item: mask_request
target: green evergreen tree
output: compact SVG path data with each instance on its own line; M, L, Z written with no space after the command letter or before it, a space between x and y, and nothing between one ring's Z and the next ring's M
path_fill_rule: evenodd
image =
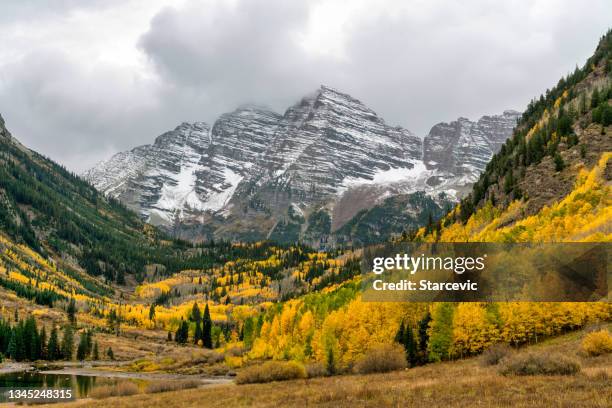
M195 322L194 339L194 344L198 345L198 341L202 339L202 331L200 322L199 320Z
M155 305L153 302L150 306L149 313L149 320L152 321L155 319Z
M334 352L332 347L328 347L326 355L326 370L329 376L330 375L334 375L336 372L336 364Z
M429 325L431 321L431 315L429 311L427 311L423 318L419 321L418 326L418 347L423 357L426 357L427 347L428 349L429 336L428 331Z
M511 192L514 186L514 179L512 170L511 168L507 174L506 174L504 182L504 190L506 194L512 193Z
M98 343L99 342L95 341L93 347L93 354L92 356L93 360L97 361L100 359L99 352Z
M80 338L79 343L77 349L77 360L82 361L86 359L87 355L87 335L84 331L80 334Z
M67 309L68 319L72 326L76 327L77 322L76 313L77 312L76 303L74 298L71 298L68 305Z
M180 344L184 344L187 342L188 338L188 333L189 327L187 322L183 319L180 324L175 335L175 341Z
M8 345L8 356L14 360L16 361L20 361L21 360L19 354L18 356L17 341L17 336L15 327L12 331L10 339Z
M36 360L40 358L38 348L39 350L39 341L35 318L33 316L29 316L26 320L23 326L22 333L22 339L25 353L24 358L28 360L32 361Z
M598 88L595 88L592 93L591 98L590 105L591 109L595 109L599 103L599 99L600 97Z
M47 350L47 359L51 361L57 360L61 358L60 344L59 341L57 328L53 327L51 331L48 343Z
M208 303L206 305L202 322L202 336L203 346L206 348L213 349L212 336L212 322L211 318Z
M61 357L65 360L72 360L74 352L74 334L73 330L72 325L68 324L64 327L62 342L61 347Z
M200 322L201 320L201 313L199 308L197 302L194 302L192 309L191 315L191 319L196 322Z
M411 367L417 365L417 345L415 339L413 330L411 326L406 326L403 335L402 343L405 349L406 353L406 357L408 362Z
M91 329L88 329L86 332L86 355L88 356L91 354L93 346L93 333Z
M557 151L554 156L554 159L555 169L557 172L563 170L563 169L565 166L565 164L561 156Z
M400 325L395 337L395 342L401 344L403 344L404 334L404 330L405 330L404 326L404 322L402 321L400 324Z
M42 326L39 337L39 347L40 347L39 351L40 359L44 360L48 360L47 351L47 337L46 330L44 326Z
M587 110L586 93L584 92L582 93L581 94L579 100L579 106L578 110L580 115L583 115Z
M107 356L110 360L114 360L115 359L113 351L111 347L108 347L106 354Z
M23 321L19 321L12 329L12 335L9 344L8 351L11 358L17 361L23 361L29 358L24 337L25 330Z

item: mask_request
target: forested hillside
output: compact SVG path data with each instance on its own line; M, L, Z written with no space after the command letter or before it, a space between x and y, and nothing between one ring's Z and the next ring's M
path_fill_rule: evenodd
M453 212L452 220L466 223L473 214L488 204L497 208L507 208L515 201L523 202L524 214L532 215L564 197L572 190L578 172L582 169L590 169L600 161L603 153L612 151L612 144L609 127L612 123L612 107L609 102L612 97L612 33L608 32L601 40L594 54L583 67L560 79L556 86L530 102L522 116L512 137L502 146L501 151L492 158L470 195L461 201L458 211ZM605 170L604 178L609 182L609 170ZM452 219L447 217L445 223Z
M404 234L402 240L452 242L524 242L611 241L612 210L610 181L612 177L612 140L610 136L612 87L612 32L608 32L601 40L594 54L583 67L559 81L556 87L530 103L513 135L493 158L470 195L438 222ZM458 358L480 352L498 341L517 346L612 318L612 306L607 302L581 303L435 303L431 304L362 302L359 293L349 285L331 292L305 296L268 310L249 354L250 358L294 359L300 361L316 360L326 365L329 370L351 367L369 350L383 344L398 342L405 347L410 364Z
M36 253L40 258L52 263L59 269L72 275L84 272L101 280L84 279L98 287L95 291L105 291L103 282L125 285L141 282L152 271L159 275L168 275L188 268L207 268L229 259L252 254L243 247L224 243L200 245L170 239L158 230L141 221L137 215L114 199L105 197L89 184L52 161L23 146L9 133L0 116L0 231L13 244L22 244Z
M110 281L125 283L126 274L142 274L149 255L160 238L157 232L140 221L137 216L114 200L105 198L90 185L62 167L23 146L9 134L1 120L2 136L0 140L0 229L17 243L23 243L43 257L54 254L74 267L81 267L92 275L103 275Z

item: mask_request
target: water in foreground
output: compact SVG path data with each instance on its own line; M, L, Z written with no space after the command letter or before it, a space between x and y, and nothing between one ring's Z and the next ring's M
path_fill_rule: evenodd
M104 377L89 375L82 375L51 373L46 373L27 371L22 372L13 372L0 375L0 388L3 392L0 395L0 403L10 401L6 392L11 389L41 389L45 388L62 389L68 389L72 390L72 398L83 398L88 397L93 390L99 387L106 386L117 386L121 383L127 382L134 383L138 388L143 389L147 386L150 381L143 379L139 379L119 377Z

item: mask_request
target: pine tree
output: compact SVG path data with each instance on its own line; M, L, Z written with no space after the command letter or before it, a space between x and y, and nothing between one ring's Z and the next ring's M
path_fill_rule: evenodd
M80 339L77 350L77 360L82 361L87 357L87 334L83 331L80 335Z
M408 362L410 366L416 365L417 361L417 346L414 335L412 327L408 326L404 330L402 342L406 352L406 357Z
M336 372L336 365L334 352L332 347L329 347L326 354L326 370L329 375L334 375Z
M419 322L418 325L418 348L422 363L425 363L427 360L427 353L429 338L428 328L431 321L431 316L429 310Z
M195 324L194 339L194 344L198 345L199 340L203 339L202 338L202 331L199 319Z
M39 342L37 329L35 320L33 316L29 316L26 320L23 326L22 333L22 337L23 345L25 353L24 358L31 361L37 360L40 356L38 350L39 346L38 342Z
M191 315L191 319L196 322L200 322L201 320L201 313L199 308L197 302L194 302L192 309Z
M17 339L16 328L13 328L10 339L8 345L8 353L9 357L13 359L13 360L20 361L20 359L18 355L17 344Z
M92 356L93 360L99 360L100 357L99 354L98 342L96 341L95 340L93 347L93 354Z
M179 326L175 335L175 341L180 344L184 344L187 342L188 338L188 323L184 320L182 320L180 325Z
M19 321L12 329L11 338L9 342L8 351L9 356L13 359L17 361L22 361L28 358L28 355L24 338L24 325L23 321Z
M512 169L510 169L508 173L505 177L504 184L504 189L506 194L509 194L512 190L514 186L514 179Z
M598 88L595 88L592 93L591 98L590 105L591 109L595 109L599 103L599 92Z
M149 313L149 320L152 321L154 320L155 316L155 305L153 302L150 306Z
M74 351L74 334L72 326L69 324L64 327L63 338L62 337L61 351L61 357L65 360L72 360Z
M212 322L211 318L208 303L206 305L202 322L202 336L203 346L206 348L213 349L212 338Z
M91 329L88 329L86 332L86 355L90 355L92 351L93 343L93 333Z
M39 341L40 349L39 351L40 359L44 360L48 360L47 353L47 337L46 330L44 326L42 326L39 337Z
M57 360L61 358L61 354L59 341L57 328L53 327L51 331L47 348L47 359L51 361Z
M113 351L111 347L108 347L106 354L107 356L110 360L114 360L114 355Z
M581 93L579 100L579 114L582 115L585 113L586 113L587 108L586 95L584 91L583 93Z
M73 327L76 327L77 322L76 315L76 311L77 311L76 307L76 303L74 298L71 298L68 305L67 310L68 318Z
M554 159L555 169L557 172L563 170L563 169L565 166L565 164L559 152L556 152L554 156Z
M404 330L405 330L404 326L404 322L402 321L400 324L400 325L395 337L395 342L398 343L403 344L404 334Z

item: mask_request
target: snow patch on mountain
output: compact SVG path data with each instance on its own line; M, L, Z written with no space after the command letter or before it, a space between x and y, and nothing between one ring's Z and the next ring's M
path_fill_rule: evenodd
M229 202L239 184L244 177L241 175L234 172L227 167L224 171L224 182L215 186L219 189L208 196L206 203L200 209L204 211L208 210L211 211L218 211L225 207Z

